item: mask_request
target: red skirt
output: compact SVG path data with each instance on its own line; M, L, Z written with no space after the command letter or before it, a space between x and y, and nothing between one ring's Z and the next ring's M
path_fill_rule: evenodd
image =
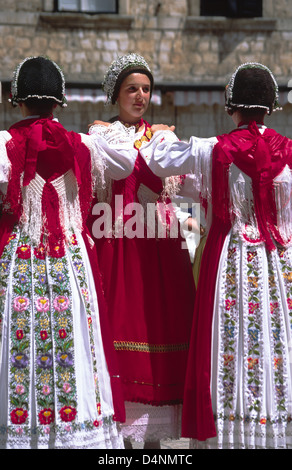
M132 239L122 238L96 240L100 268L102 273L105 293L108 304L109 320L113 335L125 400L155 405L172 404L182 402L194 304L195 290L191 264L187 249L182 248L182 239L163 238L159 239L136 238Z

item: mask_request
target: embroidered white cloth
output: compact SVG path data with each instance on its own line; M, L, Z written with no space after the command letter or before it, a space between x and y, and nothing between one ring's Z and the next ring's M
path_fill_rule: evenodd
M0 262L0 448L97 448L104 449L124 447L122 435L115 420L110 379L104 351L99 318L99 308L91 266L82 235L82 224L77 185L73 170L51 182L58 194L60 217L66 236L65 256L52 258L42 249L41 240L42 215L41 208L41 198L45 182L38 173L23 190L23 212L19 223L15 227L5 247ZM123 135L120 140L121 144L114 145L101 138L83 135L82 139L90 151L95 189L103 184L105 176L118 179L128 176L133 168L137 152L128 145ZM6 150L6 143L11 137L9 132L0 132L0 192L6 193L11 167Z
M292 174L288 166L273 180L277 210L277 225L283 238L287 243L286 248L280 247L269 253L260 239L254 213L251 179L232 164L229 171L229 180L231 208L235 218L222 250L217 276L215 301L213 311L212 356L212 374L211 383L212 403L218 436L203 443L193 442L193 447L222 448L285 448L292 445L292 364L291 356L292 334L291 330L292 302L292 248L288 241L292 234L291 206ZM154 139L141 150L150 161L149 166L157 175L164 177L170 174L190 173L188 181L182 188L186 196L192 196L197 203L201 194L208 200L210 217L212 186L211 180L212 152L217 138L207 139L190 138L189 143L180 142L170 133L164 140L158 131ZM263 126L260 132L266 132Z

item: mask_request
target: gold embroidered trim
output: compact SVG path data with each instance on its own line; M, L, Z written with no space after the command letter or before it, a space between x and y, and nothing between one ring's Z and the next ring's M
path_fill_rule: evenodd
M128 341L114 341L114 346L116 350L145 352L148 353L165 353L179 351L184 351L189 349L189 343L173 344L155 344L143 343Z

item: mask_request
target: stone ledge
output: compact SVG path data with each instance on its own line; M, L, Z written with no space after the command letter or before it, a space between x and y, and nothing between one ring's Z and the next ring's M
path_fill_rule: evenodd
M138 19L131 15L107 14L92 14L69 12L1 12L0 25L21 25L33 27L38 26L59 28L74 29L78 28L91 29L95 28L119 30L139 29L139 23ZM183 30L189 32L212 32L257 31L261 32L284 31L292 31L292 18L277 19L275 18L262 18L234 19L223 17L209 17L193 16L185 17L181 16L175 17L166 16L164 17L154 17L149 17L143 18L143 28L149 30L153 29L170 30Z
M277 28L277 19L269 18L243 18L237 19L222 17L209 17L187 17L185 21L185 30L192 31L211 31L215 32L242 31L275 31Z
M56 28L77 29L75 28L94 29L96 28L105 29L127 30L131 28L134 17L132 16L113 14L98 14L72 13L61 13L58 12L54 13L40 13L39 17L40 25L44 26L45 25Z
M39 16L39 12L34 13L28 12L1 12L0 23L1 25L20 26L18 25L31 26L36 26L38 21Z

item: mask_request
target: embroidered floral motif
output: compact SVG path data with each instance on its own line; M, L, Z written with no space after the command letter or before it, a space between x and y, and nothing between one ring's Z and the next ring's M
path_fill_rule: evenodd
M235 350L234 348L237 334L236 321L237 297L236 272L235 265L235 260L237 256L237 243L235 242L231 244L228 250L227 264L226 269L225 289L226 293L224 303L224 307L223 312L224 316L223 329L224 333L223 338L224 344L222 345L223 351L223 371L222 369L223 377L223 395L224 409L229 410L233 409L233 397L235 376L234 378L236 364L235 357Z
M11 422L14 424L21 424L25 423L28 416L28 415L27 411L22 408L16 408L11 412L10 417L11 415Z
M44 260L46 255L45 248L43 244L41 244L36 248L34 250L34 254L36 258Z
M46 312L49 310L50 306L50 302L48 297L40 297L36 299L36 308L38 312ZM40 279L39 277L39 281L42 281L43 277ZM43 284L43 282L40 283Z
M11 260L12 250L17 245L15 260L12 274L14 279L11 307L10 338L11 343L9 367L9 380L10 384L9 391L10 418L13 425L22 426L30 421L30 416L29 403L27 399L30 381L29 377L30 359L30 337L29 333L31 325L32 311L32 305L30 297L31 293L31 277L26 274L30 271L31 265L31 251L27 237L22 237L17 241L17 237L10 237L10 242L6 246L4 251Z
M29 298L22 296L16 296L18 297L14 298L13 305L15 311L20 312L26 311L29 306L30 302Z
M65 407L61 408L60 413L59 411L62 421L69 422L73 421L75 419L77 412L75 408L70 406L63 406Z
M226 310L230 310L234 305L235 307L236 301L234 300L226 299L225 302L225 306Z
M75 268L75 273L79 284L87 314L89 334L91 346L93 368L95 377L96 377L95 383L96 393L96 400L100 405L100 397L98 383L98 379L95 348L91 309L89 301L88 288L87 289L88 283L86 277L85 270L84 266L82 262L81 251L77 241L76 237L71 237L71 242L69 245L70 250L74 268Z
M46 409L41 410L38 415L40 424L45 425L47 425L53 422L54 422L55 415L54 417L54 412L53 410L49 408L44 408Z
M69 270L67 256L56 256L48 258L43 245L37 247L31 246L29 238L16 232L11 235L5 248L0 263L0 327L3 313L6 308L6 294L10 273L13 279L13 294L9 303L10 313L9 389L9 421L4 429L0 429L0 435L10 434L14 436L27 435L49 436L51 432L56 433L69 433L77 431L92 431L104 423L108 424L112 422L111 418L101 419L100 399L93 332L93 324L86 273L76 235L72 233L70 240L70 251L83 300L88 316L88 324L91 347L97 408L96 415L91 421L78 422L78 411L75 366L72 302L72 294L70 288ZM32 387L31 378L34 374L37 424L33 430L31 427L31 393ZM35 362L31 363L31 349L34 349Z
M69 306L70 302L68 297L59 295L54 300L54 307L58 312L62 312L67 310Z
M290 261L286 255L286 250L283 248L279 248L278 252L279 254L282 272L284 280L287 293L287 305L289 310L290 322L290 327L292 331L292 290L291 277L292 267L290 263Z
M247 398L249 406L249 412L252 413L253 417L257 416L260 410L260 341L262 341L261 331L262 319L262 315L260 293L258 285L259 271L259 262L257 249L251 249L246 252L247 253L246 257L248 281L247 286L248 311L247 320L247 346L246 344L247 359L248 389L250 393Z
M52 283L52 310L53 314L52 319L52 333L54 345L55 369L55 386L57 390L57 400L58 414L63 422L67 422L65 414L59 411L64 407L76 409L77 403L75 369L74 343L72 309L72 305L68 266L68 262L66 257L59 258L53 257L51 261L49 276ZM73 415L71 413L71 422L76 418L77 412ZM60 335L60 330L66 331L66 334ZM63 387L65 382L68 384L67 389ZM64 369L68 370L68 374L64 375Z
M8 272L10 264L11 263L7 260L2 259L1 261L0 268L0 272L2 276L6 273Z
M75 233L74 235L73 233L70 238L70 244L73 245L77 245L78 243L76 237Z
M64 247L62 243L58 244L55 244L52 249L50 253L51 256L57 258L63 258L65 256L65 252Z
M16 253L17 254L19 258L25 259L29 259L31 256L31 250L29 245L25 244L18 247Z
M219 383L217 392L220 396L217 406L223 402L223 407L218 408L216 420L220 422L218 429L226 422L232 422L237 420L246 424L253 423L263 426L290 421L287 410L288 405L287 398L287 358L284 354L283 346L285 342L282 337L285 331L283 311L281 303L277 277L276 257L272 254L268 254L268 304L266 298L259 289L263 278L262 268L263 264L263 249L257 246L248 246L246 252L246 282L242 300L237 291L237 273L241 266L241 253L242 247L238 247L238 240L236 236L230 240L225 267L226 276L222 283L221 288L224 293L224 298L221 305L220 328L220 345L221 357L218 374ZM265 416L265 411L262 407L262 384L263 354L264 340L263 333L264 329L263 320L270 325L269 350L272 370L273 396L274 406L278 413L274 416ZM240 415L236 412L238 375L237 355L239 336L241 330L244 350L243 391L244 407L249 415ZM287 293L287 305L292 318L292 290L291 275L292 269L290 261L282 248L279 257ZM265 309L267 305L269 310L265 313ZM240 306L244 309L243 314Z

